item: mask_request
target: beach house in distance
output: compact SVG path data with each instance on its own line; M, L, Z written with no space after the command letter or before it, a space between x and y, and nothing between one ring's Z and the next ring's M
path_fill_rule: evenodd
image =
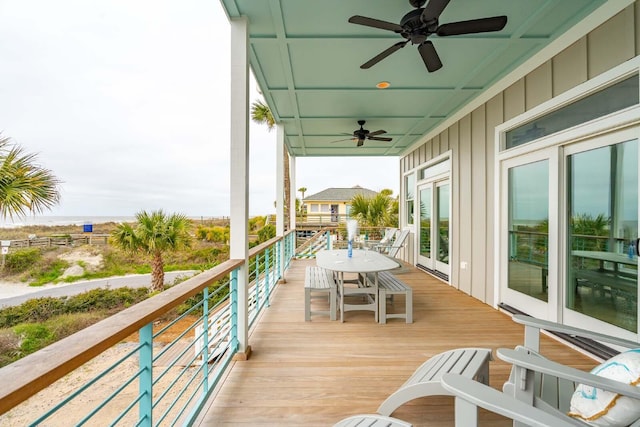
M349 217L350 203L354 196L361 194L368 198L375 196L377 192L357 185L350 188L328 188L303 199L306 212L301 221L310 224L333 224L342 222Z

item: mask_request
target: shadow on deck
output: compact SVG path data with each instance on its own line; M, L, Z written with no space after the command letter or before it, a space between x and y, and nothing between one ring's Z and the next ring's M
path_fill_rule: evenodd
M379 404L402 384L419 365L433 355L457 347L486 347L494 350L501 347L512 348L523 342L523 328L511 321L509 316L417 269L406 269L398 276L413 288L414 323L406 324L403 319L393 319L383 325L374 323L372 312L347 312L344 323L329 320L327 316L314 316L310 322L304 322L304 266L316 264L314 260L299 260L292 263L286 274L287 283L278 286L271 303L250 338L253 353L249 361L237 362L220 388L210 400L197 426L241 425L252 426L330 426L342 418L359 413L375 413ZM417 399L398 409L393 415L417 426L453 426L453 397L430 397ZM541 340L541 351L558 362L586 370L594 366L597 362L545 336ZM490 366L490 386L500 390L508 376L509 365L496 359ZM484 426L510 426L511 422L496 415L482 412L481 417ZM403 297L396 297L398 307L404 307Z

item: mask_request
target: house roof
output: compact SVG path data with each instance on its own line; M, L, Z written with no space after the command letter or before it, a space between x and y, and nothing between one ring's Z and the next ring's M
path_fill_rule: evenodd
M633 4L633 0L450 0L438 18L439 24L503 15L508 16L506 25L501 31L472 34L441 36L432 33L428 38L435 48L444 67L434 72L428 72L416 46L410 43L366 70L359 68L368 60L405 39L397 32L350 23L348 18L358 15L398 24L404 15L414 10L408 0L371 1L367 0L219 0L229 18L247 17L250 65L259 87L277 122L284 126L284 141L290 154L296 156L400 156L408 153L427 138L440 132L455 121L514 83L611 17ZM352 139L358 120L366 120L365 129L387 131L381 136L393 138L391 142L368 140L359 148ZM376 84L383 81L391 83L388 89L377 89Z
M304 198L303 201L342 201L346 202L352 200L355 195L360 194L364 195L366 197L372 197L378 194L377 192L369 189L363 188L359 186L355 186L351 188L329 188Z

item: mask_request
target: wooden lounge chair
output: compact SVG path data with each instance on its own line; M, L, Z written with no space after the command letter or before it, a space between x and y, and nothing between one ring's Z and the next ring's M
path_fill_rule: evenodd
M560 419L568 418L574 425L583 426L588 425L578 419L566 417L570 409L571 399L578 383L637 399L640 399L640 388L572 368L549 360L539 353L539 336L542 330L562 333L570 336L586 338L613 345L623 349L633 349L640 346L637 342L622 339L578 328L563 325L526 316L516 315L512 320L525 326L525 334L524 345L513 349L497 349L497 357L513 365L509 379L502 388L505 393L521 401L554 415ZM640 420L629 425L640 426Z
M399 251L404 245L407 238L409 234L409 230L402 230L396 234L396 238L390 244L382 245L377 245L373 248L377 250L377 251L386 255L392 258L396 257Z
M397 408L414 399L421 397L439 395L450 395L450 393L442 387L441 379L444 374L453 373L488 384L489 378L489 362L492 358L490 349L476 348L460 348L441 353L432 357L418 367L406 382L380 405L377 412L386 416L391 415Z
M535 427L575 427L574 422L554 416L505 394L488 386L458 374L449 373L442 376L441 381L443 388L449 394L455 397L455 427L474 427L478 425L478 408L482 408L514 420L514 422ZM395 418L377 415L363 414L348 417L334 425L334 427L409 427L413 424Z
M514 425L523 425L537 427L570 427L575 425L569 417L562 418L554 416L485 385L456 374L445 374L442 379L443 387L455 397L455 427L473 427L478 426L478 408L482 408L514 420Z
M539 354L539 335L542 330L552 331L592 339L627 349L637 348L639 343L516 314L514 321L525 325L525 345L512 349L497 349L497 357L513 365L511 375L501 392L488 386L488 362L492 354L488 349L488 358L476 368L461 372L447 368L439 360L456 354L468 356L473 349L456 349L433 357L416 370L409 380L386 400L378 409L378 413L388 416L398 407L414 398L432 395L450 395L455 397L455 427L478 426L478 408L483 408L514 420L514 426L552 426L556 427L587 426L585 422L567 415L571 398L578 383L640 400L640 388L559 364ZM361 424L375 426L404 426L393 422L403 422L391 417L391 424ZM351 424L360 417L367 419L368 415L350 417ZM640 418L628 426L640 427ZM482 359L482 352L473 359L477 361ZM475 370L482 374L469 374Z
M374 249L378 246L386 246L390 244L393 240L398 230L397 228L386 228L385 233L382 238L378 241L374 240L370 240L368 241L369 247L373 248Z
M635 399L640 399L640 391L638 387L599 376L563 365L552 361L532 352L524 347L516 349L498 349L497 354L499 358L513 365L512 372L512 379L518 383L505 383L504 393L528 405L539 409L561 420L576 426L589 426L585 422L567 415L569 411L571 398L578 383L615 393ZM628 425L635 427L640 426L640 420ZM527 424L513 424L518 426Z

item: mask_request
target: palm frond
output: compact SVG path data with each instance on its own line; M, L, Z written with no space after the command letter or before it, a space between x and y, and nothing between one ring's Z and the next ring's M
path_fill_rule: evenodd
M26 153L22 147L10 144L10 138L0 138L0 215L3 219L18 216L24 216L28 213L41 213L59 203L60 197L59 186L61 182L57 179L51 171L36 164L37 155Z
M261 101L257 101L251 104L251 117L254 122L261 124L266 124L270 132L275 126L275 120L269 106L265 104Z

